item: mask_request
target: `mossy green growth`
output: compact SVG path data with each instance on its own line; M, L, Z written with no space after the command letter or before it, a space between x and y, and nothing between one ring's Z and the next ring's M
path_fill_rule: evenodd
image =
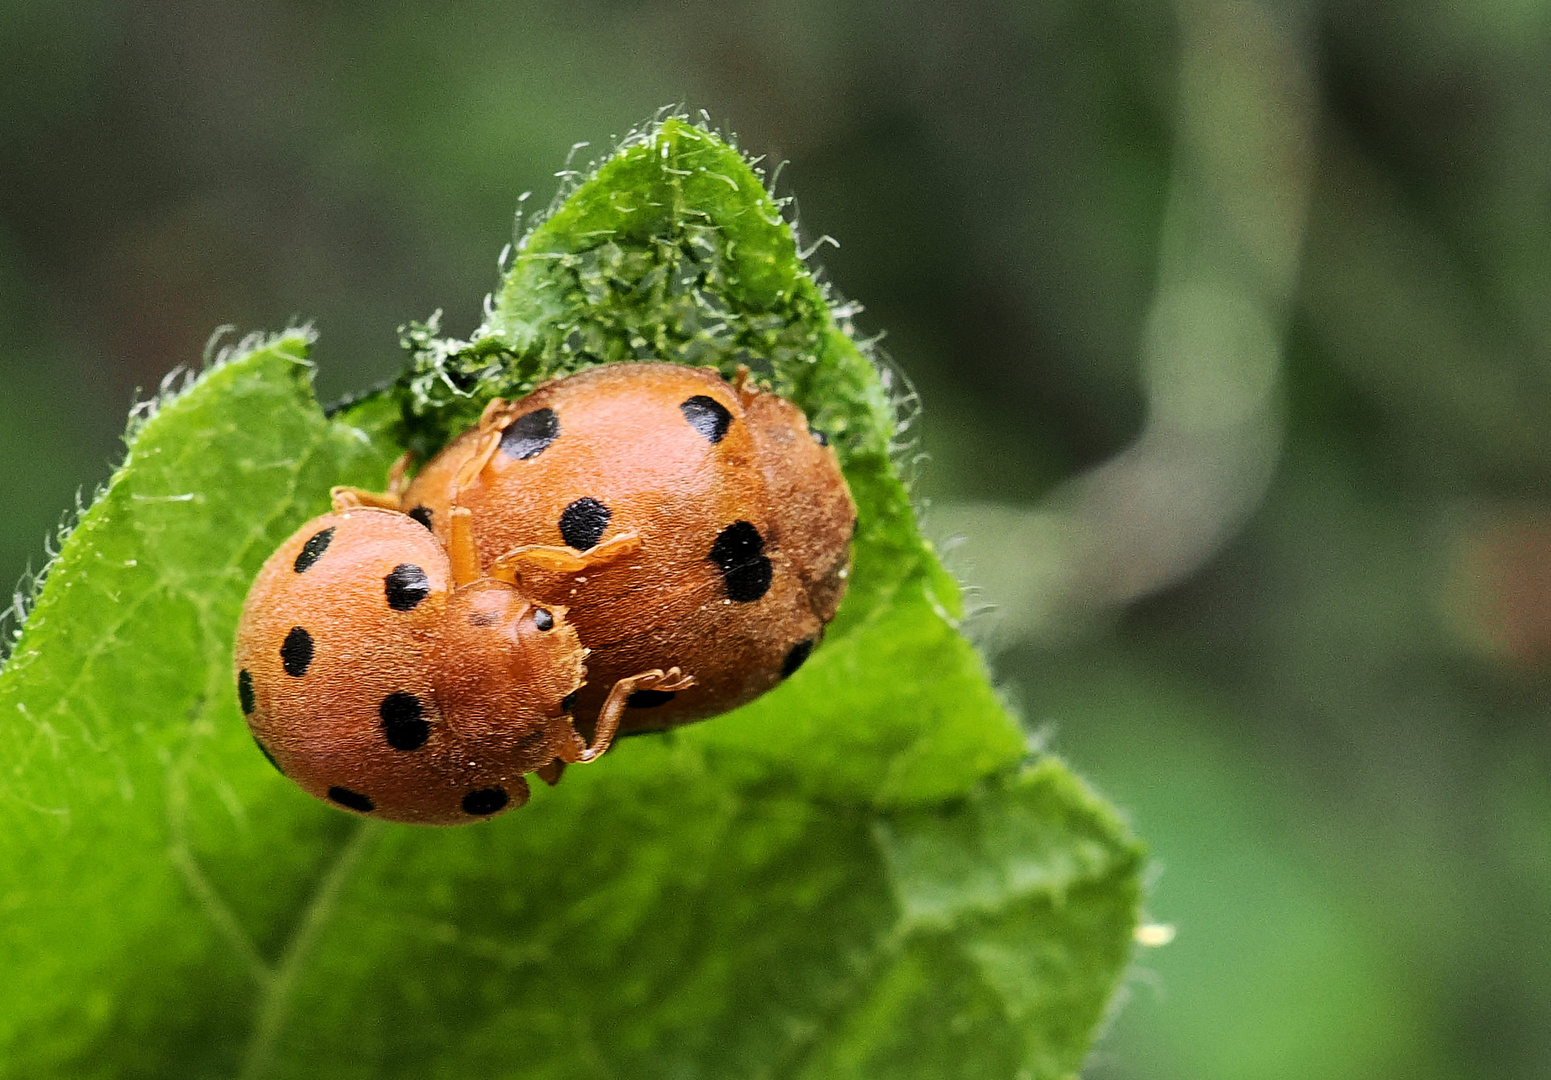
M126 461L65 543L0 681L0 1030L0 1077L221 1076L1060 1077L1075 1074L1129 959L1144 854L1120 821L1055 759L1034 755L991 689L981 660L957 632L958 592L918 533L888 453L894 430L890 393L806 269L777 207L740 154L706 131L674 119L632 137L528 236L475 343L421 341L398 386L325 419L311 395L306 334L246 343L135 424ZM253 573L283 537L325 507L330 483L377 486L404 444L432 448L488 400L584 365L640 356L754 368L834 436L861 512L853 587L825 643L794 678L745 710L665 736L632 737L517 812L468 829L438 830L363 824L313 801L271 770L249 739L235 699L230 658L235 619Z
M410 441L432 451L477 418L480 407L492 396L518 397L548 379L607 361L656 360L716 368L730 378L742 364L805 409L813 423L839 442L845 455L887 454L895 422L889 391L853 340L847 323L798 255L794 233L759 174L737 149L699 127L676 117L638 132L555 205L550 215L522 237L484 325L469 343L441 341L424 325L405 332L415 360L398 387Z

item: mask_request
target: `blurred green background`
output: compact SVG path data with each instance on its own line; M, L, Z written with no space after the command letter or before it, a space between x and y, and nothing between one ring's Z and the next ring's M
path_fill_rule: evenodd
M1551 1076L1551 6L1507 0L1301 5L1234 0L906 3L151 3L2 1L0 80L0 578L19 579L75 497L108 477L127 409L177 364L197 363L211 330L316 321L322 397L364 387L397 371L396 325L444 306L451 333L474 329L521 191L546 204L573 142L582 163L669 101L704 110L750 152L786 162L779 193L796 195L804 241L836 236L815 258L920 390L918 494L952 565L987 609L967 622L1028 724L1129 813L1157 860L1150 916L1177 929L1174 943L1144 953L1086 1075L1099 1079Z

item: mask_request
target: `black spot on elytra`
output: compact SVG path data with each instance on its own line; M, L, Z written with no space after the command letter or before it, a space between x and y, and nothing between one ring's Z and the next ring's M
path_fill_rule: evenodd
M314 655L314 642L307 630L300 626L294 626L287 635L281 647L280 652L285 672L290 676L299 678L303 676L309 667Z
M558 437L560 430L557 413L550 408L540 408L517 418L506 428L501 437L500 450L509 457L519 460L534 458L545 449Z
M579 551L586 551L596 546L609 525L612 515L610 510L599 500L589 497L583 497L572 502L564 509L559 520L559 530L566 544Z
M505 807L510 799L504 788L494 787L472 791L465 795L462 801L463 811L472 816L487 816L495 813Z
M341 786L331 786L328 790L327 795L330 800L342 806L364 813L371 813L375 808L375 803L370 797Z
M681 403L680 409L690 426L711 443L719 443L725 436L733 418L730 412L720 403L711 397L703 395L696 395Z
M399 611L408 611L413 609L429 594L430 588L428 577L422 568L413 564L400 564L384 578L385 594L390 608Z
M274 769L283 776L286 775L284 770L278 763L268 748L254 735L253 741L264 757Z
M574 708L580 692L580 688L570 692L562 699L561 706L562 711L569 714Z
M248 669L242 669L239 673L237 684L240 707L245 715L251 715L255 707L255 695L252 677Z
M554 627L554 619L552 613L546 609L542 608L536 608L533 614L533 621L536 628L541 632L548 631Z
M673 700L676 696L676 692L649 689L633 691L627 698L627 707L635 709L647 709L661 706Z
M293 563L294 572L300 575L312 567L328 548L335 532L335 527L328 527L316 533L307 540Z
M388 744L399 751L414 751L423 746L429 738L431 724L424 718L422 704L416 696L410 693L401 691L388 695L382 702L379 709L382 730Z
M417 505L408 512L408 516L420 523L428 530L433 530L433 511L429 508L423 505Z
M781 678L788 678L798 670L810 656L816 644L815 639L806 639L795 644L787 654L783 661L781 669Z
M829 446L829 440L826 434L819 429L810 427L809 432L814 441L821 446Z
M759 600L770 588L773 569L770 559L764 553L764 541L757 528L747 521L737 521L720 532L708 556L721 570L729 599L739 602L751 602Z

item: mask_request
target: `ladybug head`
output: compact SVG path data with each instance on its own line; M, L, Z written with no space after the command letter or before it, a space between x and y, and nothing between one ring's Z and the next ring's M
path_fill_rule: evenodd
M511 584L487 578L456 590L449 599L441 639L441 670L447 692L461 703L486 708L493 722L517 723L526 718L537 720L563 715L562 701L583 683L585 652L563 606L538 606Z

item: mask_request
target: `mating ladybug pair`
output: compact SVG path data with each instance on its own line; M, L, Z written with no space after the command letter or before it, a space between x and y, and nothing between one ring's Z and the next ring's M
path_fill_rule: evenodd
M257 742L275 765L310 793L346 808L391 820L445 824L481 819L526 802L528 771L556 783L566 763L592 761L620 734L659 730L725 712L757 697L797 670L815 646L845 591L856 512L832 450L794 405L741 379L731 386L711 370L658 363L615 363L548 383L517 403L494 400L479 421L407 481L402 461L384 495L336 487L333 512L303 525L266 563L247 598L237 636L238 698Z

